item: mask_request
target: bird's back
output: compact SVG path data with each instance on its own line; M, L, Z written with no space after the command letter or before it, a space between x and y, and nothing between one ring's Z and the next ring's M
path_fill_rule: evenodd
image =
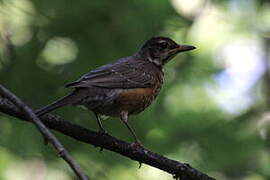
M151 104L159 92L163 81L163 71L151 63L142 59L136 58L132 56L120 60L112 64L106 65L88 73L78 80L67 85L69 87L75 87L78 92L84 91L86 97L73 104L78 104L86 106L89 109L97 113L112 116L118 116L122 111L126 111L130 114L136 114L142 111Z

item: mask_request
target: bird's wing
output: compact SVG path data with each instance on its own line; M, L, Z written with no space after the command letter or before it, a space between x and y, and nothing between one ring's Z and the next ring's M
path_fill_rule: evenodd
M93 86L106 88L113 89L119 88L123 89L140 88L144 88L153 86L154 80L152 73L147 73L140 67L143 67L148 63L144 61L127 61L127 59L124 59L112 64L105 65L100 67L95 70L91 71L83 76L78 80L74 82L67 84L66 87L93 87ZM132 63L137 63L135 64Z

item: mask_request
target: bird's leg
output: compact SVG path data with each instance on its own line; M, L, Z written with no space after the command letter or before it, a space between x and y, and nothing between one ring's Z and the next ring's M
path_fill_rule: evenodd
M103 127L98 114L94 112L94 113L96 117L97 122L99 127L99 133L102 134L107 134L107 133ZM104 151L103 150L102 146L101 148L100 146L100 152Z
M120 113L120 118L124 124L125 124L128 129L132 134L133 137L135 141L135 145L138 146L142 146L142 145L135 133L133 129L129 126L128 121L128 112L124 111Z
M99 127L99 132L103 134L106 134L106 132L104 128L103 127L98 114L94 112L94 113L96 117L97 122Z

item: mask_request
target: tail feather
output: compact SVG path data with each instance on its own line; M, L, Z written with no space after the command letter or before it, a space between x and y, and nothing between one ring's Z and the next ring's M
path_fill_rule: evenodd
M74 92L70 94L50 104L35 111L35 114L39 117L52 111L63 106L67 105L71 105L75 102L79 100L77 96L75 95L78 94Z

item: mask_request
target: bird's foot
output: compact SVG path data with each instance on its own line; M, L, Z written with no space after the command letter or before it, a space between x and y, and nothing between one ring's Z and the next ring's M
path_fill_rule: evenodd
M143 144L138 140L135 140L135 142L131 143L131 147L134 148L144 148Z
M104 135L108 135L108 133L104 130L106 129L100 128L98 132L99 134L103 136ZM102 152L103 151L103 147L100 147L99 152Z
M103 129L99 129L98 133L102 135L108 135L108 133Z

